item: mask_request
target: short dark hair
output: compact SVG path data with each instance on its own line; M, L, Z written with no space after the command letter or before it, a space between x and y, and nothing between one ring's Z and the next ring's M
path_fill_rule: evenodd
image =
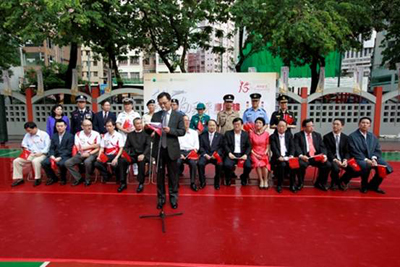
M214 119L210 119L207 124L207 126L210 122L214 122L218 127L218 124L216 120Z
M37 127L36 123L29 121L31 122L26 122L24 125L24 129L28 129L28 128L32 129L37 128Z
M141 120L143 119L139 117L138 117L133 120L134 125L136 122L136 121Z
M358 123L360 124L362 121L362 120L366 119L369 120L370 124L372 121L369 117L361 117Z
M59 107L61 107L63 110L63 106L61 104L57 104L53 106L51 110L51 115L54 119L56 115L55 113L55 110ZM62 117L64 114L61 114Z
M255 124L257 121L261 121L264 127L265 125L265 119L261 117L259 117L255 120Z
M311 122L314 122L312 118L307 118L309 119L304 119L302 123L302 127L306 127L307 124Z
M238 118L233 119L232 124L233 124L239 121L243 124L243 120L241 118L237 117Z
M170 102L171 98L171 95L167 92L163 92L161 93L157 96L157 100L162 99L160 98L166 97Z
M288 124L286 120L282 119L279 119L278 124L277 122L277 126L280 122L283 122L287 125Z
M57 119L55 123L55 125L58 123L64 123L66 125L68 124L62 119Z
M108 102L111 106L111 104L110 100L107 99L101 102L101 106L102 106L106 103Z
M341 118L336 118L332 121L334 122L335 121L340 121L341 125L344 126L345 124L345 120Z
M109 118L109 120L108 118L104 124L104 126L108 124L108 123L112 123L113 126L116 127L116 123L113 119Z

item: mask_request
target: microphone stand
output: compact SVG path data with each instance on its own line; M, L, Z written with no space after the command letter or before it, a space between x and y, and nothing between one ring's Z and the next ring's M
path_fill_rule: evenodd
M140 219L153 218L157 218L161 219L162 225L162 232L166 234L166 226L165 219L168 217L180 216L183 215L183 212L174 213L170 214L166 214L164 210L163 209L163 204L159 213L159 214L144 215L140 215L139 217ZM159 139L158 149L156 162L157 176L159 171L160 165L160 153L163 136L163 134L162 133ZM166 114L166 112L164 112L161 118L162 124ZM165 167L163 163L162 162L161 166L163 169ZM158 185L158 178L157 180L157 187ZM164 172L164 177L165 175L165 170Z

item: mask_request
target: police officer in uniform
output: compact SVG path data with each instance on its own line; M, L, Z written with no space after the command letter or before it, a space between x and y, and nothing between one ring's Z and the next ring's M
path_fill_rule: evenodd
M254 94L250 94L251 101L253 106L247 109L246 110L243 115L243 124L250 123L254 123L256 119L260 117L264 119L266 123L266 125L269 124L269 118L266 112L263 108L260 107L260 104L261 94L257 93L252 93Z
M225 134L225 132L232 130L233 130L233 120L236 118L240 117L239 112L233 110L234 95L230 94L228 94L223 97L224 103L224 110L218 112L217 117L217 123L219 127L219 131L221 134Z
M272 129L276 129L278 124L279 120L285 120L287 123L287 131L291 133L291 129L296 128L296 119L294 113L288 110L288 97L282 94L280 94L277 99L278 103L279 103L280 109L277 111L273 112L270 122L270 128Z
M81 125L84 119L87 119L93 122L94 114L90 109L89 107L86 107L87 98L83 95L79 95L76 99L77 103L77 109L72 112L71 115L71 133L74 135L78 132L82 130L82 129Z

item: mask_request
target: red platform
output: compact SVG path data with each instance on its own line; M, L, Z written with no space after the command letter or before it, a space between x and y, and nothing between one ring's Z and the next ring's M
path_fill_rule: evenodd
M182 184L180 191L178 211L184 212L184 216L167 219L167 234L162 234L160 221L139 219L139 215L156 213L156 187L149 184L141 194L134 193L136 186L130 185L123 194L116 193L116 185L95 184L87 188L55 185L51 186L41 185L35 188L28 182L16 188L11 188L11 159L0 159L0 201L1 205L0 222L0 260L69 262L74 261L81 262L81 266L91 263L121 264L143 266L213 266L218 264L236 266L400 266L398 248L400 244L400 176L397 171L400 167L400 163L391 163L396 171L382 183L382 188L388 192L385 196L371 192L364 195L355 189L344 192L340 191L325 193L312 188L306 188L298 194L293 194L287 189L280 195L275 190L261 191L256 186L240 187L223 187L217 192L211 185L196 193ZM173 212L167 202L166 211Z

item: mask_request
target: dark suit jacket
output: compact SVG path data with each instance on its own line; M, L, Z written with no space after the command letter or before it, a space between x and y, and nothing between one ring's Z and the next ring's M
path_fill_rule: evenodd
M72 157L72 148L74 144L74 137L71 133L67 132L66 131L61 141L61 144L59 141L59 137L58 132L54 134L51 139L51 143L49 151L48 156L52 156L64 158L68 158Z
M225 133L224 143L225 149L225 151L227 155L230 153L234 153L235 143L235 137L234 130L230 130ZM250 156L251 150L251 145L248 133L244 131L241 131L241 152L247 155L248 156Z
M349 144L350 152L351 156L355 158L358 161L364 161L365 158L370 159L374 156L378 158L379 160L381 157L381 152L380 145L377 138L370 132L367 133L367 138L366 142L364 137L358 129L356 131L349 135Z
M217 132L215 132L211 146L210 145L209 136L209 132L207 131L202 133L199 137L200 145L199 152L202 157L204 154L208 154L210 157L216 151L222 158L224 154L224 143L223 135Z
M111 119L115 122L116 120L116 115L114 112L110 112L109 111L108 116L105 121L103 117L103 111L100 111L94 115L93 124L93 129L101 134L105 134L107 131L105 128L105 124L106 120Z
M169 156L172 160L176 160L180 158L181 154L180 149L178 138L180 136L184 136L186 132L184 125L183 118L181 114L177 112L172 110L169 120L168 125L170 131L167 135L167 148ZM157 158L158 151L160 138L157 134L155 134L152 152L152 157ZM151 122L162 122L163 111L161 110L153 115Z
M333 132L327 133L329 134L324 135L323 140L327 150L327 156L329 161L333 161L337 157L336 152L336 141ZM342 160L351 158L350 157L350 156L348 144L348 137L346 134L342 133L340 134L339 149L339 153Z
M285 140L286 150L287 150L285 155L281 155L280 146L279 134L276 130L269 138L270 146L272 153L271 162L277 162L279 157L292 156L294 156L295 152L295 147L294 143L293 136L290 132L286 131L285 134Z
M305 137L305 133L304 131L300 131L294 135L295 151L295 156L304 155L309 156L307 149L306 141ZM321 134L320 134L316 132L312 132L312 137L315 150L316 150L315 155L320 154L322 154L327 155L327 151L322 138Z
M124 148L129 154L132 157L136 157L142 154L148 159L150 158L150 137L145 131L141 131L140 133L133 131L127 135L127 139Z

